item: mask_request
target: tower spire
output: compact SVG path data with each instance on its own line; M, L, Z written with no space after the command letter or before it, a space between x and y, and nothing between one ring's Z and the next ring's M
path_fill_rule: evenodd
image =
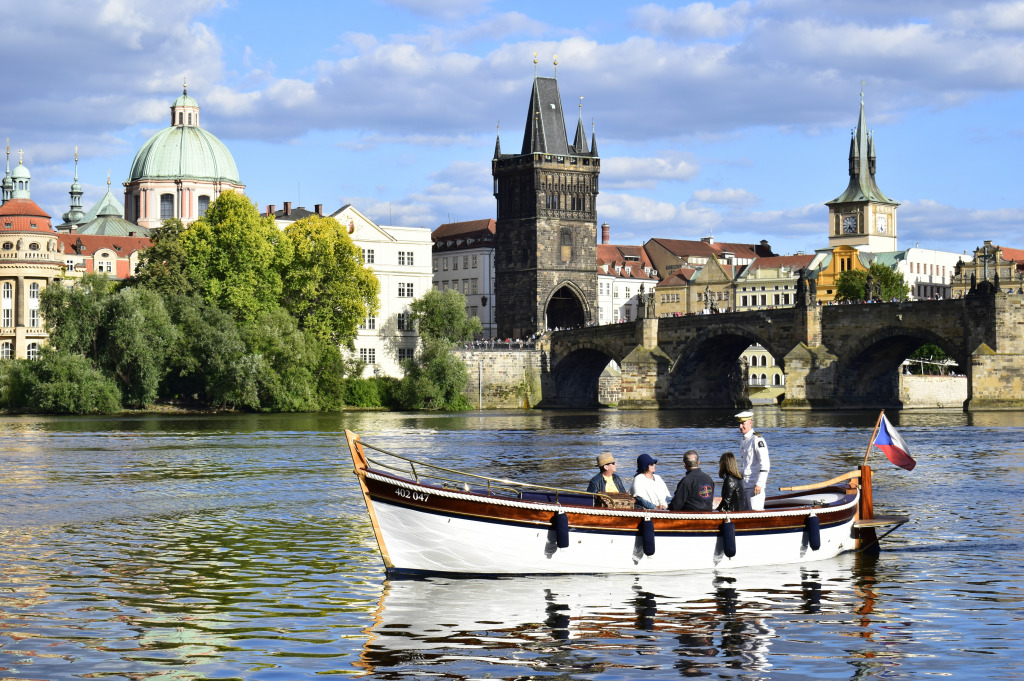
M78 181L78 148L76 144L74 155L75 166L74 175L74 179L69 191L70 199L69 211L65 212L62 216L64 225L77 225L83 222L85 214L82 208L82 197L83 193L82 188Z
M587 144L584 125L582 117L582 106L584 97L582 95L579 99L579 116L578 123L573 145L573 149L576 154L589 154Z
M498 122L496 140L494 154L493 158L496 159L500 158L501 154L500 143L500 119Z

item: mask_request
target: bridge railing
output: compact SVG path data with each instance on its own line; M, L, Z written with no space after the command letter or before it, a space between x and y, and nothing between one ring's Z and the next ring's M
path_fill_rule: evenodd
M531 339L527 340L511 339L484 339L467 342L461 345L460 349L476 351L509 351L532 350L536 348L536 341Z

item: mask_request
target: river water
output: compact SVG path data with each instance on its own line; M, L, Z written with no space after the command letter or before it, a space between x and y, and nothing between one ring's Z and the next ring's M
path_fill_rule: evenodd
M682 473L681 452L694 447L712 462L724 450L736 450L740 437L728 414L695 412L609 412L475 412L459 415L378 414L104 418L3 417L0 424L0 679L321 679L366 675L381 679L637 679L706 676L719 679L1006 679L1023 677L1021 498L1024 494L1024 414L967 415L954 411L889 414L919 462L913 473L895 467L874 452L876 513L909 513L913 521L889 537L878 557L851 555L800 566L639 577L617 576L388 580L383 570L341 432L347 427L386 449L481 473L569 487L582 487L595 470L594 455L614 451L628 474L633 457L650 452L671 488ZM770 488L833 477L861 463L876 414L792 414L760 407L755 415L773 455Z

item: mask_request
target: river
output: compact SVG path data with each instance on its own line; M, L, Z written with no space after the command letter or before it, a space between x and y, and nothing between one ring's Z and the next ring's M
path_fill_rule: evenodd
M570 487L586 485L599 451L614 451L625 474L638 454L654 454L670 488L682 473L681 452L694 447L710 462L738 445L739 435L728 413L691 411L607 412L473 412L457 415L374 414L0 418L0 679L323 679L365 675L380 679L458 678L646 679L700 676L722 679L971 679L1024 677L1022 597L1024 558L1019 500L1024 496L1024 413L967 414L944 410L889 414L919 462L913 473L894 467L877 450L873 455L876 513L909 513L913 521L886 539L878 557L851 555L799 566L655 576L389 580L385 575L341 434L346 427L384 448L481 473ZM797 414L756 407L757 430L765 435L773 456L770 488L831 477L861 463L876 413Z

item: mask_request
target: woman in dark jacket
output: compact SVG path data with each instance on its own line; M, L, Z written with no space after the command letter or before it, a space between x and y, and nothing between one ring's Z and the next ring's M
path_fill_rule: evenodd
M750 510L736 458L732 452L726 452L720 458L719 474L723 482L722 487L722 499L717 511L735 511Z

